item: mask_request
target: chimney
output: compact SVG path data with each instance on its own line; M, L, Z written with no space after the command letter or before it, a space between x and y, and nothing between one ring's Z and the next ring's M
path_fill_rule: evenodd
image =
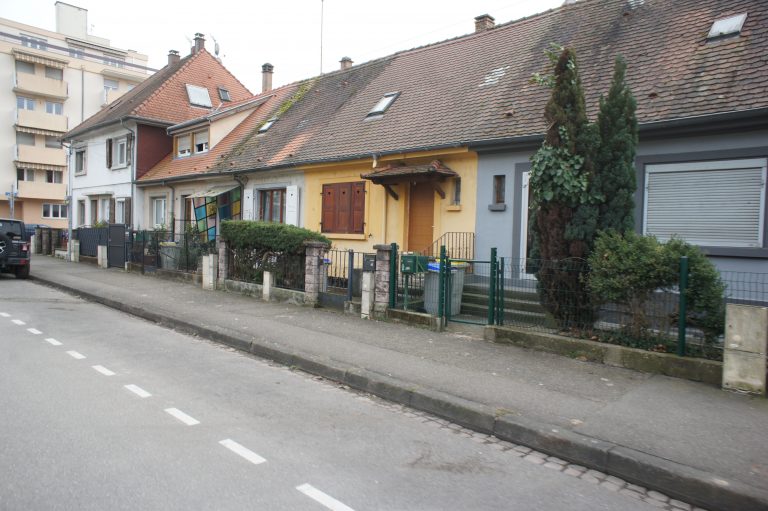
M170 50L168 54L168 65L172 65L178 63L180 60L180 55L178 51L174 50Z
M262 65L262 92L266 92L272 89L272 80L274 67L271 63L266 63Z
M199 32L195 34L194 42L194 46L192 49L192 53L195 54L199 53L203 49L205 48L205 40L203 34Z
M351 58L344 56L340 61L340 69L342 70L346 70L352 67L353 63L352 59Z
M495 19L491 16L487 14L484 14L479 16L475 17L475 33L482 32L494 28L495 24Z

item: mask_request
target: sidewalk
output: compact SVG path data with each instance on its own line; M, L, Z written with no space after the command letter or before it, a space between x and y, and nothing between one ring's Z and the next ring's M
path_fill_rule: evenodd
M204 291L195 286L112 269L104 270L88 264L74 264L43 256L34 256L31 273L35 280L174 328L212 339L441 416L453 421L612 474L709 509L768 509L768 400L727 393L715 387L486 342L478 334L453 332L439 333L397 324L364 320L328 310L269 303L231 293Z

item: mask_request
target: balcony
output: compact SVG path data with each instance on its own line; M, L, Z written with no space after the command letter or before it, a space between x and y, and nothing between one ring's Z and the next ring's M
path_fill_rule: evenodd
M65 133L68 129L68 117L61 115L49 114L43 111L17 110L17 124L21 126Z
M35 163L49 165L53 165L67 167L67 154L64 149L25 145L16 145L16 160L28 163Z
M36 181L18 181L18 199L37 199L61 201L65 200L67 193L67 185L63 183L58 184Z
M61 80L52 79L41 75L18 72L15 77L14 91L16 92L47 97L57 99L68 99L68 82Z

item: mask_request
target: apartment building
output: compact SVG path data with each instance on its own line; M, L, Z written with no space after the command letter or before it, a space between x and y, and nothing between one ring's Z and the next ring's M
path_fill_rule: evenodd
M87 10L61 2L56 2L56 30L52 31L0 18L0 217L14 217L30 224L45 224L54 227L67 227L69 214L67 166L69 147L61 142L61 136L143 81L153 71L147 67L148 56L133 51L114 48L107 39L88 34Z

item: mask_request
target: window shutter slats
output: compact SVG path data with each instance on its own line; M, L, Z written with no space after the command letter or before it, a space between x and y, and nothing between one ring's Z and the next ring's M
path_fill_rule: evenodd
M106 140L106 167L111 169L112 165L112 140L111 138Z
M336 185L323 185L321 232L336 232L336 227L335 216L336 214Z
M365 182L358 182L356 183L352 183L352 189L351 228L351 232L356 233L364 233L365 192Z

